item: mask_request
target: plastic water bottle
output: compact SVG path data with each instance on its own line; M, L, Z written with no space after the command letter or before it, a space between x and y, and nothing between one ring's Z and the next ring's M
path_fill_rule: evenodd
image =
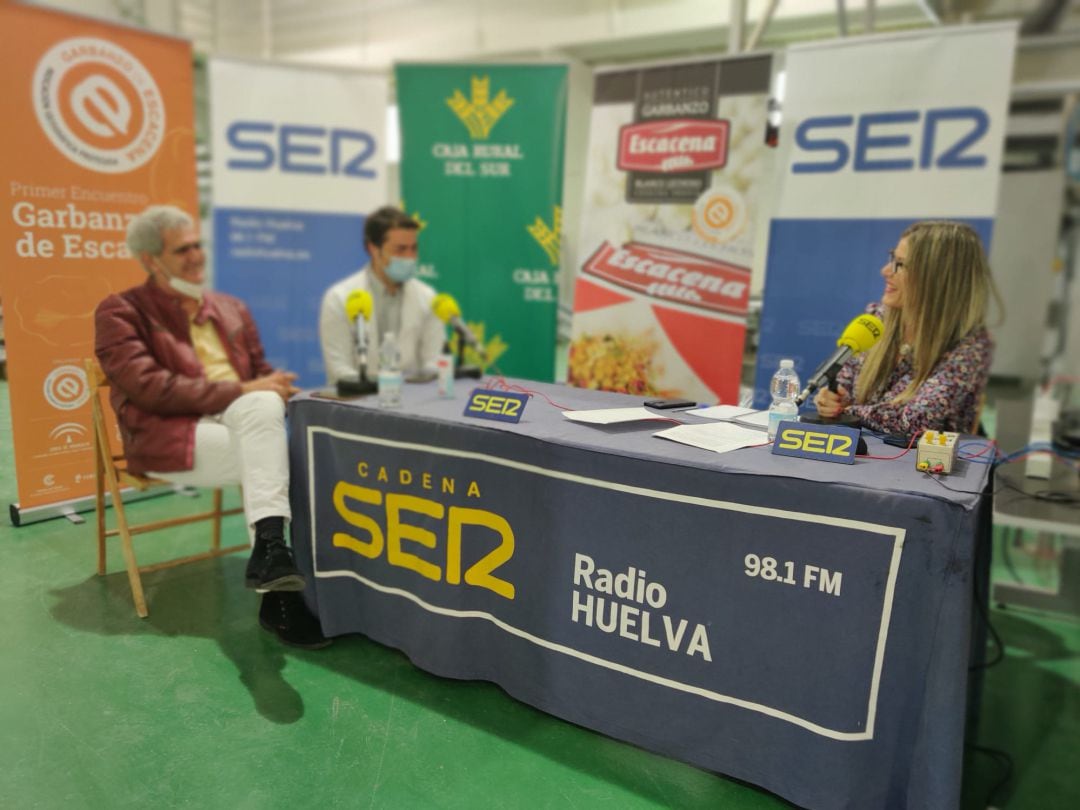
M378 403L380 407L389 408L400 406L402 399L403 374L401 368L400 354L395 333L387 332L384 336L379 349L380 363L377 381L378 389Z
M772 403L769 408L768 437L771 440L775 438L779 424L784 421L798 421L798 407L795 402L800 390L800 380L794 368L794 361L790 359L783 359L770 384L770 390L772 397Z
M446 348L438 357L436 361L438 395L443 398L452 398L454 395L453 391L454 375L454 357Z

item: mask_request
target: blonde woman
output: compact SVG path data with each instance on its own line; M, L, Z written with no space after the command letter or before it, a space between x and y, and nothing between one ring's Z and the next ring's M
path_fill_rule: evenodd
M885 321L884 335L871 349L849 361L837 376L837 391L822 390L813 398L819 414L826 419L849 413L870 430L909 435L925 430L974 432L994 348L984 322L990 297L998 298L979 237L967 224L945 221L927 221L914 224L904 232L880 272L886 283L881 301L867 308Z

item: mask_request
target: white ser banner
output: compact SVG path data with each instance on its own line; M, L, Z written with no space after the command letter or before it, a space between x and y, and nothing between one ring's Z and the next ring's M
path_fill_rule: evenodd
M387 202L385 134L389 84L385 75L213 58L209 64L214 204L221 207L246 207L365 214Z
M933 31L817 43L788 49L780 165L784 168L776 218L876 217L921 219L937 209L955 219L994 216L1016 37L1015 25L1000 25L940 28Z
M994 24L827 42L791 48L787 60L776 212L771 220L755 384L755 406L768 405L768 382L782 358L793 358L803 379L832 351L846 323L882 294L880 267L906 226L923 219L958 219L973 225L989 248L997 202L1016 34L1014 24Z
M310 388L326 382L317 332L320 296L330 285L366 264L362 227L368 213L388 202L385 151L388 82L385 76L348 71L215 59L210 64L213 188L213 245L215 287L246 300L260 329L269 363L299 373L299 385Z

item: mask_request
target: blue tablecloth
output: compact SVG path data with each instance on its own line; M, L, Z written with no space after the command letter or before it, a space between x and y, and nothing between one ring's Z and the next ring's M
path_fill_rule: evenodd
M852 466L773 456L765 446L718 454L656 438L664 423L641 422L603 429L569 422L560 409L640 405L640 399L536 383L517 383L535 392L519 425L463 417L466 390L460 381L456 400L439 399L434 386L407 386L402 408L382 411L371 397L347 403L305 394L290 403L293 535L298 561L313 583L307 592L329 636L357 632L404 651L416 665L443 676L495 681L513 696L555 715L670 756L762 786L800 805L823 808L956 807L959 797L975 546L989 511L986 465L959 461L952 475L937 481L914 470L914 452L896 460L860 459ZM893 457L902 451L870 438L870 454ZM684 422L697 421L692 412L668 414Z

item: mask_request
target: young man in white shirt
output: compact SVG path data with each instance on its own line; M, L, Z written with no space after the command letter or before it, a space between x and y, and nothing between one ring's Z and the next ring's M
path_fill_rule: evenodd
M365 324L367 375L370 380L377 374L380 342L387 332L395 333L405 377L435 372L435 363L445 341L445 327L434 314L432 304L436 290L415 277L417 270L419 223L399 209L387 205L372 213L365 222L365 245L370 257L370 262L356 272L331 286L323 296L319 318L320 339L328 383L332 386L341 378L356 378L358 371L356 325L347 312L346 302L352 293L362 289L370 294L372 302L371 315Z

